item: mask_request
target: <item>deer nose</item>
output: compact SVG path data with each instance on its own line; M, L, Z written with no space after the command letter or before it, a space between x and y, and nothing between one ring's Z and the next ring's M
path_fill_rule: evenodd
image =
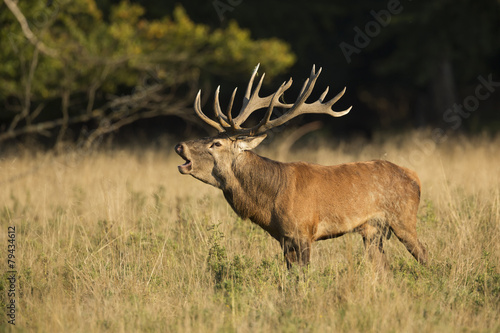
M175 146L175 151L179 154L181 154L182 153L184 149L182 143L181 145L180 143Z

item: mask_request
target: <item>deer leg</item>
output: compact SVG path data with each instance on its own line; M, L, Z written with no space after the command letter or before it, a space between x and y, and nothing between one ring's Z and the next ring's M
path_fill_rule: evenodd
M300 250L300 255L299 257L300 263L302 266L306 266L308 265L310 261L311 249L311 242L309 241L304 241L301 243Z
M297 263L298 259L296 248L290 243L292 242L285 241L283 244L283 249L284 255L288 269L291 269L293 265Z
M293 239L286 237L282 239L281 243L288 269L291 269L293 265L297 263L303 266L308 265L310 260L310 253L311 243L310 241Z
M365 252L378 269L388 269L389 266L387 261L383 247L383 239L387 237L384 231L377 227L368 223L364 223L358 230L362 237L365 248Z
M427 252L425 248L422 244L418 239L417 232L417 214L413 211L409 211L394 221L390 222L391 229L399 240L406 246L406 248L411 254L420 264L425 265L427 262Z
M395 225L390 227L399 240L404 244L407 249L417 261L421 264L425 265L427 262L427 252L425 248L418 239L416 229L416 218L415 216L413 223L406 224L404 223L395 224Z

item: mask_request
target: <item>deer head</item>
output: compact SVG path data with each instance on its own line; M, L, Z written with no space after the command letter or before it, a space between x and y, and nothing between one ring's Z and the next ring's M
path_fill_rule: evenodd
M265 74L263 74L254 90L252 90L259 65L256 65L247 87L241 109L236 117L232 117L232 107L237 91L237 87L233 92L225 115L222 111L219 101L220 86L216 89L214 103L215 121L206 116L201 108L201 89L197 94L194 106L196 113L204 122L213 127L220 133L216 136L183 142L176 145L175 150L186 162L178 167L181 174L189 174L198 179L213 186L223 189L231 172L232 164L247 151L256 147L266 138L266 132L285 123L302 114L320 113L338 117L345 115L350 111L351 107L343 111L334 111L330 108L345 94L345 88L331 100L324 102L325 98L329 90L328 86L318 100L312 103L306 103L321 72L321 68L316 72L314 65L310 75L305 81L297 99L293 104L283 104L280 100L286 90L290 88L293 82L292 78L282 83L276 92L266 97L260 97L259 93ZM265 115L259 123L252 127L244 128L242 125L254 111L267 108ZM279 118L270 119L276 106L286 110Z

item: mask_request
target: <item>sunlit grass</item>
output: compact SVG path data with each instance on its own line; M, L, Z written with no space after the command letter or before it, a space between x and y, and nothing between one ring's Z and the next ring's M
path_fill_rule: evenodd
M0 159L0 195L1 243L4 250L3 263L7 258L7 226L16 226L16 268L18 273L16 327L29 331L53 332L214 331L417 332L500 331L500 314L500 141L486 138L452 139L433 147L420 145L427 142L427 133L414 133L403 137L378 138L371 144L362 142L334 144L314 142L287 155L286 160L300 159L325 164L379 158L384 158L414 169L422 180L423 188L418 227L419 237L429 250L430 262L428 267L419 266L394 236L385 245L391 269L387 276L378 275L365 261L361 237L356 234L314 244L310 268L303 271L287 271L277 242L249 221L243 221L234 214L219 191L192 178L180 175L175 166L183 161L169 152L173 149L111 150L89 153L74 152L57 156L49 153L23 153ZM8 299L5 290L7 281L3 274L1 306L4 310ZM4 314L0 325L1 331L11 328ZM273 157L274 149L260 149L263 155Z

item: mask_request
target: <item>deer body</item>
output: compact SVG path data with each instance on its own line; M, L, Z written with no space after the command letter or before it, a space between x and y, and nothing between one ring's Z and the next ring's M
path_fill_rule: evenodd
M382 241L394 233L420 263L425 263L427 259L426 250L418 240L416 232L416 218L420 197L420 182L415 172L386 161L375 161L326 166L302 162L284 163L271 160L251 152L266 136L258 131L260 126L266 126L267 122L261 122L259 127L244 130L245 136L229 135L224 129L218 136L179 143L174 149L187 162L179 167L179 171L221 189L226 199L236 213L243 218L247 218L260 226L281 244L288 266L294 263L307 264L310 259L311 242L337 237L350 232L360 232L370 257L386 266ZM227 125L236 129L240 125L233 122L229 110L227 118L218 115L222 128ZM314 69L309 82L315 82ZM280 118L274 120L281 124ZM305 84L303 92L308 90ZM271 104L275 102L274 95Z

